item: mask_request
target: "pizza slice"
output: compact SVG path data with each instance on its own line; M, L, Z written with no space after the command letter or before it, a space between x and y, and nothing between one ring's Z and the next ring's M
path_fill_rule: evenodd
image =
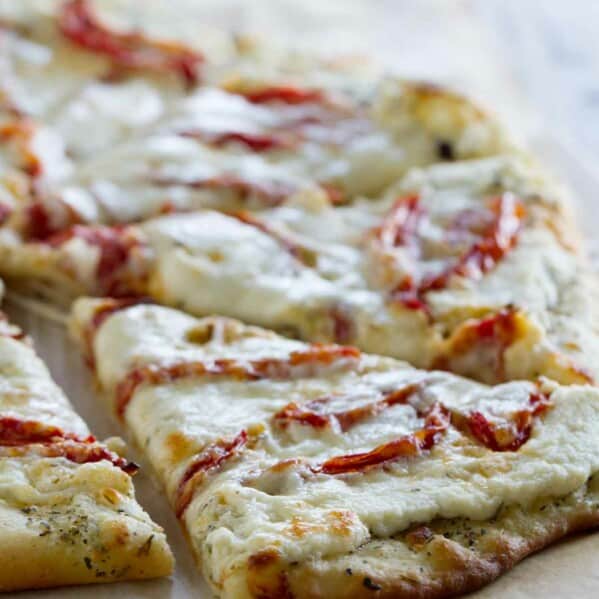
M147 296L197 315L220 313L312 341L356 344L361 349L406 360L419 367L445 369L491 383L544 375L566 384L592 382L599 374L592 358L599 349L596 312L597 282L585 260L574 248L577 240L562 193L523 159L505 157L436 166L412 172L382 199L333 208L306 202L257 213L200 211L190 215L169 215L133 227L76 226L41 243L22 244L6 237L0 268L15 288L66 304L77 295Z
M0 591L5 591L161 577L172 573L173 559L163 530L153 522L136 501L131 477L138 467L117 454L110 443L102 443L96 440L55 383L23 333L2 316L0 322L0 537L2 541L0 549Z
M0 40L8 49L0 64L0 104L17 123L26 122L28 134L24 150L37 167L30 175L25 190L2 202L10 224L26 240L42 239L73 224L123 224L170 212L210 208L221 210L268 207L310 195L314 202L343 203L363 194L377 194L411 166L497 154L515 147L502 127L470 100L432 85L378 77L342 63L274 51L275 59L267 60L260 44L240 45L225 61L218 51L205 55L190 46L165 41L151 35L158 18L139 15L143 33L133 33L125 27L122 7L80 0L43 5L26 1L22 9L0 6Z
M80 299L73 308L72 327L96 373L101 388L151 462L187 534L193 552L212 587L223 598L449 597L481 587L528 555L571 532L598 525L599 393L591 386L560 386L545 379L534 382L514 382L491 387L441 372L423 372L391 359L362 354L352 346L310 345L220 317L198 319L168 308L107 299Z

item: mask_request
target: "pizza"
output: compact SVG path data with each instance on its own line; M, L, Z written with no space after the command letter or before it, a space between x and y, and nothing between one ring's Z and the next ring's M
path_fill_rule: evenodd
M1 550L0 591L4 591L160 577L172 573L173 559L163 530L153 522L136 501L131 477L138 467L114 451L121 445L116 438L103 443L95 438L50 376L48 370L36 355L29 339L2 315L0 322L0 526Z
M599 284L582 246L569 195L492 115L472 100L435 84L399 78L364 60L317 55L277 46L274 40L226 30L162 9L159 2L132 3L128 0L0 0L0 272L11 294L31 307L71 309L70 327L102 391L155 472L214 592L224 598L448 597L480 588L527 556L570 533L599 525L599 398L595 384L599 377ZM131 477L137 467L122 456L122 441L97 441L49 375L24 333L0 316L0 490L0 591L165 576L174 567L165 535L136 502Z
M94 368L99 385L153 466L188 537L192 549L214 591L224 597L394 597L443 597L477 589L514 565L520 559L568 533L599 523L596 473L599 466L599 393L591 386L561 386L545 378L487 386L446 373L417 370L402 362L361 353L353 347L330 344L307 344L221 317L198 319L169 308L108 299L80 299L74 304L72 328Z
M66 304L80 294L151 297L161 304L179 307L195 315L223 314L310 341L352 344L364 350L403 359L419 367L443 369L491 383L548 376L561 383L592 383L599 374L593 357L598 350L597 280L577 247L578 240L564 192L524 156L502 156L413 169L378 199L362 199L344 207L309 201L290 202L270 210L218 212L207 210L164 216L136 225L110 227L77 225L37 243L7 243L0 269L16 285Z

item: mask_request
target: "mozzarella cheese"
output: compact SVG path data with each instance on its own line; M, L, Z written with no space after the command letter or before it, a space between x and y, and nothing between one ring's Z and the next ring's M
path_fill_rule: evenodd
M599 467L599 393L591 387L560 387L546 383L544 389L554 405L546 415L535 419L531 438L517 451L494 452L451 427L432 450L415 458L398 460L381 467L343 476L310 472L306 464L314 466L333 456L365 452L421 428L423 419L409 405L397 405L343 432L333 427L316 428L298 423L279 428L272 417L291 401L300 405L322 397L332 398L334 412L370 403L383 391L418 383L423 389L419 401L426 406L440 400L453 414L485 413L491 419L505 418L525 407L534 385L521 381L490 387L440 372L422 372L389 359L364 356L353 370L330 371L325 368L313 377L246 382L220 377L189 377L159 384L138 386L124 416L138 444L143 447L174 503L182 476L198 454L212 443L232 438L242 430L254 431L255 439L238 457L208 473L182 518L209 580L225 594L244 596L248 558L272 549L287 563L347 554L371 539L386 539L415 523L425 523L437 518L465 517L481 521L492 517L502 504L527 506L542 496L560 497L578 489ZM200 321L176 311L154 306L137 306L112 314L98 330L93 347L101 386L111 395L129 370L147 364L161 366L194 360L280 358L305 345L231 322L214 320ZM84 332L100 302L82 299L75 304L73 315L74 330ZM216 331L218 321L222 330L210 340L196 332L209 325ZM300 459L284 467L272 467L288 459Z

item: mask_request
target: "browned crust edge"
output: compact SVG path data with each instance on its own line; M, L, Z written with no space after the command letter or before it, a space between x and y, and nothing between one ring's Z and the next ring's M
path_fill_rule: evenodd
M561 500L539 501L533 510L510 508L505 514L490 521L477 522L469 521L473 528L487 531L488 538L477 542L471 549L468 545L468 539L453 540L450 533L456 522L469 522L462 520L437 521L425 527L420 526L397 538L377 542L383 550L371 552L364 551L368 546L362 547L351 556L345 556L332 560L316 560L310 563L286 566L285 595L253 594L260 599L274 599L291 597L297 599L337 598L366 599L438 599L452 597L480 589L511 569L521 560L570 534L599 526L599 497L596 493L583 495L578 493ZM424 552L426 563L420 575L397 566L400 561L393 557L393 544L401 544L404 550L409 544L411 552ZM363 558L359 557L362 552L368 554Z

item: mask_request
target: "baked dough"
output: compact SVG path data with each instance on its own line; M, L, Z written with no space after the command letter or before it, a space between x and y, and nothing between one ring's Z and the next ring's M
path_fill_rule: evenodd
M161 577L172 573L173 559L163 530L153 522L136 501L130 472L133 465L103 444L94 440L82 419L77 415L64 395L52 380L46 368L19 329L3 320L0 338L0 539L0 592L68 585Z

